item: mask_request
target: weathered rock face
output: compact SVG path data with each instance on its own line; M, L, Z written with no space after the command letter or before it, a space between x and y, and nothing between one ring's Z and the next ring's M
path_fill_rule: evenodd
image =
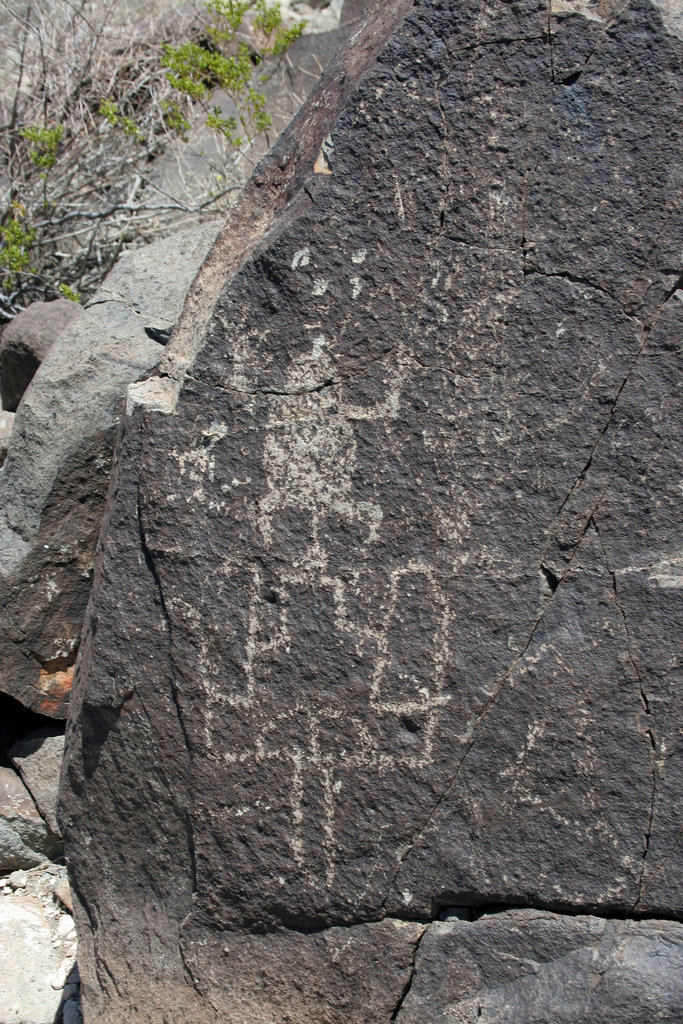
M59 779L64 747L63 724L60 730L58 726L44 728L34 731L14 744L9 751L9 756L15 767L19 772L39 811L53 833L58 834L59 830L56 816Z
M526 1024L531 1021L565 1022L569 1024L593 1024L597 1021L624 1024L641 1024L645 1021L679 1021L683 1014L683 924L667 921L609 921L591 916L562 916L535 910L515 910L485 916L474 922L447 920L431 924L421 942L415 965L414 980L396 1019L401 1024L434 1024L448 1020L471 1024Z
M60 855L62 851L58 835L51 833L38 811L30 794L17 774L10 768L0 765L0 871L9 871L35 866L48 858Z
M7 468L0 484L0 687L34 710L49 716L65 718L83 615L91 586L93 554L108 484L117 412L127 383L145 375L158 361L163 350L158 343L178 319L186 292L216 233L216 225L202 225L123 256L85 310L67 300L33 304L5 329L0 350L0 378L6 407L14 409L58 333L65 332L26 398L18 419ZM265 86L275 134L285 127L325 65L355 27L369 0L356 0L336 30L301 38ZM210 132L154 163L150 172L165 193L182 194L177 174L204 189L201 179L216 170ZM4 461L12 429L12 414L0 415L0 466ZM252 155L265 152L266 139L257 139ZM238 161L227 174L243 181Z
M64 824L83 934L80 956L90 1013L99 1021L168 1020L190 1012L197 1021L388 1021L397 1013L423 926L447 906L503 904L618 915L681 914L678 640L683 614L677 521L682 475L676 371L680 314L676 106L682 46L665 11L647 0L599 5L492 0L474 4L423 1L380 5L249 186L192 291L158 378L132 390L120 443L67 748ZM276 993L265 996L253 962L282 965ZM334 936L343 925L350 968L340 970ZM385 929L407 918L417 923L388 942ZM383 978L383 1006L363 997ZM253 961L235 952L248 934Z

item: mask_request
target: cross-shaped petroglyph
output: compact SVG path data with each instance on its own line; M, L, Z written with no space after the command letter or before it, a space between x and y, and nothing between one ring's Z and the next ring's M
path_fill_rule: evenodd
M353 481L358 468L358 425L376 422L390 428L399 416L404 382L415 366L401 357L381 371L381 392L367 405L343 396L338 389L312 391L310 382L331 370L330 343L322 321L303 325L309 347L291 361L283 394L270 395L270 411L262 435L262 464L254 475L263 480L249 514L263 556L245 562L243 551L225 559L204 585L189 620L198 654L198 679L206 694L202 706L206 756L226 764L285 765L289 775L290 841L293 860L303 870L306 858L303 843L307 810L307 787L314 786L320 798L327 885L333 885L336 869L335 812L350 767L381 773L426 768L433 760L436 729L450 697L443 687L451 616L444 584L426 556L413 557L378 571L375 559L364 560L363 553L381 540L384 514L380 503L360 497ZM364 703L354 694L352 714L342 692L336 705L307 696L303 708L289 706L293 698L279 695L276 665L300 642L296 596L312 592L327 614L327 625L343 648L356 654L366 692ZM206 428L194 449L177 457L179 472L193 487L186 500L213 511L217 524L226 507L227 490L252 481L222 481L216 468L216 446L231 443L226 426L217 421ZM233 351L235 390L249 392L249 340L239 332ZM237 715L249 738L242 746L226 749L217 725L227 710ZM277 558L277 579L268 574L269 553L279 551L279 533L287 522L297 524L290 538L291 559L285 568ZM221 592L240 592L236 614L241 619L237 630L213 620L213 608L225 606ZM331 522L350 524L357 541L347 555L330 545ZM294 271L311 263L311 252L301 249L291 261ZM355 267L355 288L366 252L358 249L349 256ZM394 742L392 737L402 729L411 742ZM237 806L230 811L238 817L250 811ZM232 652L226 669L226 644Z

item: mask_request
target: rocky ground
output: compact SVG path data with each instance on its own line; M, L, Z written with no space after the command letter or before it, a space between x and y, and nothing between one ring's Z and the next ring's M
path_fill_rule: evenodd
M29 870L17 870L0 877L0 1021L4 1024L80 1024L82 1017L80 1007L80 981L76 963L77 941L66 869L63 865L46 861Z

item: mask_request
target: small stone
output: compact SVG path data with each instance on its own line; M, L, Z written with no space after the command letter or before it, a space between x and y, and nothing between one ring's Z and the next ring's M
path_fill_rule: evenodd
M73 984L74 980L72 976L72 972L75 966L73 958L67 957L62 960L59 967L52 976L50 983L52 988L56 990L62 990L68 982Z
M25 888L28 882L28 873L24 870L15 870L10 874L8 879L9 885L12 889L21 889Z
M73 919L70 915L66 914L60 918L57 928L58 935L65 939L73 930L75 934L75 924Z
M69 884L66 878L63 877L58 879L53 889L54 893L62 904L70 911L73 911L73 903Z
M62 964L53 975L50 981L51 987L55 990L59 990L63 989L66 982L68 973L63 964Z

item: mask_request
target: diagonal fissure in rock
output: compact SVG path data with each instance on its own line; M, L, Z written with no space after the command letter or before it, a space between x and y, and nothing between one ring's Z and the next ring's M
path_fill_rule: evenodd
M592 518L592 524L601 547L611 580L615 604L622 622L626 641L626 651L630 665L638 682L639 696L642 704L646 722L646 733L651 751L651 790L643 838L642 858L637 885L637 894L633 906L635 910L640 902L643 892L644 879L655 813L658 783L657 759L658 755L658 745L656 739L654 721L643 675L634 655L632 638L627 617L618 589L616 572L610 567L606 550L596 520Z
M397 1002L396 1006L390 1017L390 1021L396 1021L412 988L416 969L416 963L421 943L428 930L428 925L424 929L415 942L411 960L409 976Z
M175 710L178 723L184 740L185 756L192 758L190 738L178 690L172 656L172 619L166 604L161 581L152 552L148 544L144 527L141 503L140 483L138 479L136 499L137 518L141 551L147 568L154 582L158 597L158 603L165 623L169 653L169 690ZM187 849L190 865L192 893L196 893L198 889L196 854L193 822L187 799L180 801L174 794L174 803L181 818L186 837ZM174 793L173 787L169 785L169 792Z

